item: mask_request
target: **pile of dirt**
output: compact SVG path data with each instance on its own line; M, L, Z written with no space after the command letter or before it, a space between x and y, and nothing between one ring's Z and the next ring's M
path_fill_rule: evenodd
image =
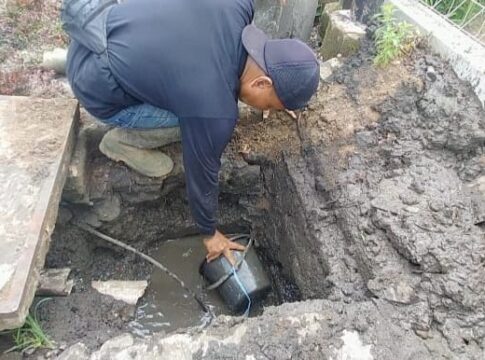
M322 296L337 302L351 303L375 298L394 307L392 321L404 329L412 329L419 338L445 339L446 344L436 349L435 358L443 350L465 358L479 358L485 346L485 321L481 315L485 309L485 274L483 255L485 251L485 229L479 204L485 202L485 194L471 194L470 189L480 182L485 173L485 113L469 85L460 81L447 64L425 51L419 50L410 58L384 69L376 69L372 63L372 47L366 43L361 53L351 59L335 74L333 83L324 86L298 126L302 145L302 158L287 156L281 164L263 170L265 179L276 179L264 185L270 208L264 215L264 224L259 230L268 248L281 250L273 252L292 275L304 298Z
M233 158L240 158L241 155L250 162L258 162L276 159L282 152L299 153L300 147L300 141L297 131L297 121L292 118L289 114L283 111L272 111L270 116L264 120L261 112L253 110L243 104L240 108L240 117L231 142L226 152Z

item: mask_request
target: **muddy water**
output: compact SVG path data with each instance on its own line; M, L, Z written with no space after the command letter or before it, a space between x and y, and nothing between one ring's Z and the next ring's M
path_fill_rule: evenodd
M177 282L158 269L154 269L148 289L137 310L136 319L129 324L133 333L142 336L155 332L175 330L181 328L201 325L209 319L194 299L183 290ZM150 255L160 262L182 279L188 287L200 295L206 304L212 306L216 314L230 314L215 290L208 292L204 290L205 283L199 272L199 267L204 258L206 253L201 236L193 236L164 242L155 252Z

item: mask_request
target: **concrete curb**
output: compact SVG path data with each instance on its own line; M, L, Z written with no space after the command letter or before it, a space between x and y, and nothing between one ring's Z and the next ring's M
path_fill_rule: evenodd
M386 0L397 8L396 17L406 21L418 27L422 34L429 37L429 43L432 49L438 53L444 58L449 61L459 78L470 83L481 104L485 109L485 47L474 40L452 25L448 23L441 17L430 9L415 0Z

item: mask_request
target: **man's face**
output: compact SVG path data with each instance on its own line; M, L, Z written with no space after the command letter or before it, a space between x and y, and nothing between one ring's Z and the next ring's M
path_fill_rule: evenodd
M249 82L243 82L241 85L239 97L241 101L251 106L261 110L267 110L274 109L281 110L286 109L278 97L274 88L272 80L266 76L261 76Z

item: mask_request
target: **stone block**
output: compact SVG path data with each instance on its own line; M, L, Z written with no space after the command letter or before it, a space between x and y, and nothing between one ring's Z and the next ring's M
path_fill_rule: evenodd
M326 31L327 28L330 20L330 14L334 12L342 9L342 8L339 2L333 2L325 4L320 20L319 33L321 39L324 39Z
M322 46L320 51L323 58L325 60L335 57L340 54L344 57L350 56L358 51L361 39L365 36L365 26L352 20L351 13L349 10L339 10L330 14L329 24L328 24Z
M48 247L49 239L55 225L60 200L74 143L74 127L79 115L77 101L65 99L37 99L33 98L0 96L0 264L5 269L0 274L8 273L0 290L0 330L18 327L23 323L33 299L38 282L39 272L43 265Z

